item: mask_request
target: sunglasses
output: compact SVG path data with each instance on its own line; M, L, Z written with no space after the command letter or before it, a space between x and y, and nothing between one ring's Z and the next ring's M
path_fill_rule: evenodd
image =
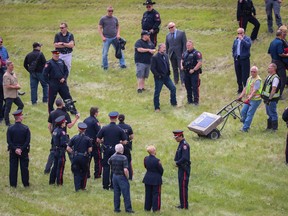
M239 34L243 34L243 32L241 33L237 33L239 36Z
M58 27L61 29L67 28L65 27Z
M108 12L113 12L113 10L108 10Z
M151 5L147 5L146 8L151 8L152 6Z
M171 29L175 27L176 26L170 26L172 27L168 27L168 29Z

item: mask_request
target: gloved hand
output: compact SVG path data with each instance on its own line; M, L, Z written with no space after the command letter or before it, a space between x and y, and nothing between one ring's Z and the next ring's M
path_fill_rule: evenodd
M241 102L242 101L242 97L240 97L235 100Z
M243 102L243 103L248 105L251 106L250 101L249 99L248 99Z

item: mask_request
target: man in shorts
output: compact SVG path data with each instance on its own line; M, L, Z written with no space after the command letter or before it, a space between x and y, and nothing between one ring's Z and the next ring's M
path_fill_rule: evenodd
M136 66L136 74L138 86L137 93L142 93L145 89L145 79L147 79L149 75L150 67L151 63L151 59L153 55L156 51L154 44L150 41L150 32L145 30L144 29L141 33L141 39L137 40L135 44L135 53L134 58Z

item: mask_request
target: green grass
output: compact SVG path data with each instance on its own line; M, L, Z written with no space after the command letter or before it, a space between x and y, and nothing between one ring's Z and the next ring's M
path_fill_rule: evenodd
M169 91L163 88L160 100L161 104L161 113L153 113L153 96L154 82L151 74L147 82L147 91L139 96L136 92L136 83L134 59L134 43L140 36L140 20L145 9L140 0L84 1L69 0L47 1L10 1L0 0L1 6L1 35L8 50L20 82L27 93L22 98L25 104L24 112L25 116L24 123L30 127L32 134L30 161L30 174L31 188L24 189L19 175L17 189L10 188L8 179L9 163L8 153L6 149L6 126L0 124L0 204L0 215L113 215L113 193L102 189L101 180L89 180L85 192L75 193L69 160L66 164L63 187L52 187L48 185L48 177L43 172L49 149L50 136L47 127L47 107L42 104L33 107L30 102L29 77L22 65L24 57L32 48L32 42L38 41L44 44L42 49L47 59L51 58L54 37L60 22L67 21L71 32L75 35L76 45L73 53L72 70L69 79L70 90L81 114L81 120L87 117L91 106L100 106L99 120L104 125L109 123L107 114L113 109L126 114L127 122L133 127L135 136L133 153L134 179L131 183L131 192L132 204L137 215L147 215L143 210L144 200L144 187L142 180L144 174L143 159L146 155L145 146L153 144L157 149L157 155L161 160L164 168L161 215L203 215L284 216L288 210L287 183L288 168L284 164L284 154L287 126L279 119L279 130L275 133L265 133L266 117L263 103L256 113L251 130L248 134L239 133L241 122L229 118L219 140L214 141L201 138L187 129L187 125L204 111L215 113L235 98L236 82L231 50L232 43L236 35L237 23L235 19L236 1L210 0L157 1L155 8L161 13L162 23L158 41L163 43L168 32L166 25L173 20L180 29L186 31L187 37L195 42L195 47L202 52L204 58L201 90L200 107L186 106L186 92L177 87L178 108L172 108L169 104ZM119 70L113 49L110 49L109 58L111 68L105 73L101 68L101 57L102 43L97 31L98 22L109 4L114 5L114 15L120 19L121 34L127 41L125 56L128 66L127 70ZM189 196L190 208L189 212L176 210L174 206L179 203L178 198L177 170L174 166L173 160L177 144L171 135L173 129L183 129L191 148L192 169L189 187ZM267 34L266 18L263 0L254 0L258 18L261 24L259 39L251 48L251 63L258 66L262 80L267 74L266 69L270 60L267 50L268 46L274 35ZM285 1L281 10L283 22L287 20L287 7ZM287 104L287 100L278 102L279 117ZM69 131L70 136L77 133L76 126ZM251 33L250 23L246 32ZM288 97L286 89L284 95Z

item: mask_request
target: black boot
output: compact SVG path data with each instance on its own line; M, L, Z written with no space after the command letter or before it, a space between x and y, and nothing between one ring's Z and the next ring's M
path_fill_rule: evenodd
M274 121L272 121L272 130L274 131L278 130L278 120Z
M266 130L268 130L272 129L272 121L268 119L267 120L267 126Z

